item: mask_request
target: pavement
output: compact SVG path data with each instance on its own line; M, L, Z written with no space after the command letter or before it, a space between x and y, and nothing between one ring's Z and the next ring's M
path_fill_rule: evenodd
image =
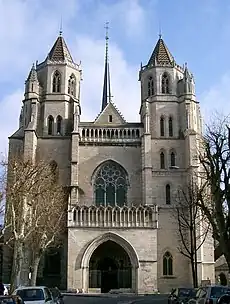
M136 304L134 303L143 304L167 304L167 295L155 294L157 295L145 295L123 294L104 294L96 295L98 294L93 295L83 294L72 294L68 295L64 295L64 303L67 304L88 304L92 303L107 304Z

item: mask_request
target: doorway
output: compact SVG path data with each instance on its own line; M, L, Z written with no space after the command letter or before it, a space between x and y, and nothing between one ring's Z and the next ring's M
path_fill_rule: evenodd
M94 252L90 260L89 275L89 288L100 288L102 293L108 293L111 289L130 288L132 287L132 268L130 259L126 251L121 246L114 242L109 240L101 244Z

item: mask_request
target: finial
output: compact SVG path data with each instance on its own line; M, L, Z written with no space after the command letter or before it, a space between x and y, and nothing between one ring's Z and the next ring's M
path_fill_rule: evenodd
M163 38L162 37L162 31L161 26L161 22L159 20L159 39Z
M185 69L187 69L187 62L185 62Z
M62 36L62 17L61 15L60 25L59 36Z

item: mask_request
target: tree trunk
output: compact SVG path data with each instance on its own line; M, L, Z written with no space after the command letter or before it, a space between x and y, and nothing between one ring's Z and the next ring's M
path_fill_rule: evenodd
M11 276L10 282L11 282L10 288L10 292L12 292L19 286L21 282L20 281L21 272L23 256L23 245L21 241L16 240L14 243L14 247L13 262Z
M194 267L195 272L194 277L194 288L198 288L198 277L197 260L197 253L198 249L197 244L197 238L196 227L194 224L193 231L193 235L194 243L193 241L194 249L194 265L195 269ZM202 241L201 238L200 241Z
M38 268L41 256L39 255L37 255L32 262L32 271L30 283L30 286L35 286L36 284L37 275L38 271Z

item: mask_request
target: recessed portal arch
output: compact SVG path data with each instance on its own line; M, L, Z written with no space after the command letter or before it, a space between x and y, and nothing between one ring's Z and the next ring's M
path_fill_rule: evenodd
M101 292L107 292L112 289L123 288L129 288L136 291L137 277L137 269L139 265L137 254L131 244L119 235L111 233L107 233L93 240L85 251L82 258L81 267L83 270L83 275L84 289L93 288L101 288Z

